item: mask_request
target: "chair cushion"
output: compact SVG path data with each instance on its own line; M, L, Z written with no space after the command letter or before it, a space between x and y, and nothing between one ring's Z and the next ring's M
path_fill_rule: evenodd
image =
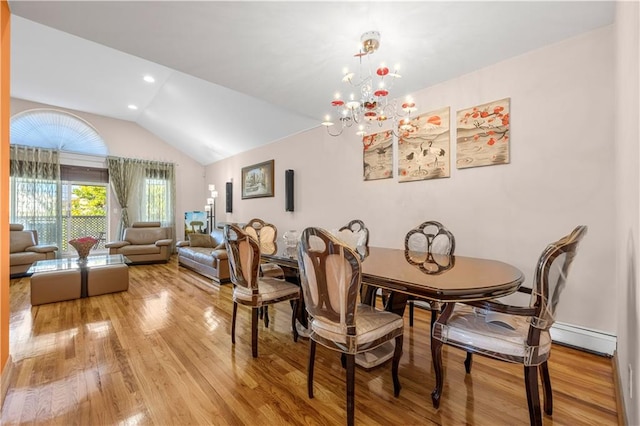
M259 306L265 303L270 303L282 300L290 299L300 295L300 287L286 281L269 277L259 278L259 294L256 301L257 302L256 306ZM234 291L233 295L234 301L238 301L251 302L253 296L252 291L248 288L240 286L234 286Z
M10 234L10 253L24 252L26 248L32 246L36 244L33 233L29 231L11 231Z
M46 254L35 252L20 252L16 253L12 253L10 256L10 266L31 264L39 260L44 260L47 258Z
M133 245L137 245L154 244L156 241L168 238L166 228L126 228L123 239L129 242Z
M145 245L141 244L139 245L127 245L119 249L117 252L126 256L129 255L156 254L161 253L161 247L159 247L154 244L147 244Z
M403 329L403 319L399 315L389 312L375 309L374 307L364 304L359 304L356 308L356 315L355 319L356 327L356 346L362 346L375 341L387 335L397 329ZM332 341L342 343L346 343L347 339L346 328L342 328L340 324L317 317L314 317L310 326L312 331L316 333L323 338Z
M539 360L531 359L533 349L527 343L527 338L530 326L531 317L526 317L504 314L500 314L500 317L505 318L513 328L503 325L498 321L488 321L484 311L475 309L467 305L457 304L452 315L446 325L442 326L442 340L449 344L458 344L458 346L471 346L492 357L505 360L516 360L520 358L530 359L534 366L546 359L551 347L551 338L549 332L544 330L541 331L538 354ZM435 327L441 327L437 323ZM438 333L435 333L437 339Z

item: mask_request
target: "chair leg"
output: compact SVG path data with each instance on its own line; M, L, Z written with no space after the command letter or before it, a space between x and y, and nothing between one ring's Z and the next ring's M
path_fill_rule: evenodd
M346 355L345 353L341 353L341 365L343 369L346 369L347 367L347 361Z
M466 373L469 374L471 373L472 362L473 360L472 354L471 352L467 352L465 361L464 362Z
M431 394L433 406L435 409L439 408L439 404L442 393L443 385L442 357L442 348L443 344L440 340L434 339L432 336L431 341L431 346L432 358L436 379L436 386Z
M399 396L401 388L400 382L398 376L398 370L400 359L402 354L403 346L403 335L401 335L396 337L395 342L395 348L392 366L392 375L394 387L394 396L397 397Z
M414 323L414 303L413 301L409 301L409 323L410 327L413 327Z
M316 342L310 339L310 349L309 353L308 372L308 378L307 382L308 390L308 394L309 398L314 398L313 391L314 366L316 347Z
M525 366L524 369L525 383L530 419L530 424L534 426L542 426L542 419L537 378L538 370L538 366Z
M263 306L264 317L264 321L265 327L267 327L268 329L269 323L269 319L268 304L267 306Z
M296 326L296 321L298 310L298 300L293 300L292 303L292 316L291 323L293 335L294 342L297 342L298 338L298 334Z
M347 396L347 426L354 426L355 410L355 355L353 354L346 355L347 373L347 383L346 390Z
M232 344L235 344L235 332L236 324L237 308L238 306L236 302L233 303L232 319L232 323L231 334Z
M553 411L553 403L552 390L549 372L548 368L548 364L546 361L539 366L540 374L543 386L543 392L544 410L547 415L552 415Z
M254 358L258 358L258 322L259 308L251 308L252 314L252 354Z

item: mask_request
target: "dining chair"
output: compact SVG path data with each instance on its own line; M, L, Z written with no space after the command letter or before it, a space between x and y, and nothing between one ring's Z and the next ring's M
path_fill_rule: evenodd
M276 243L277 235L277 228L272 224L266 222L258 218L254 218L244 225L244 231L257 240L260 245L261 253L275 253L277 249ZM283 279L285 279L285 272L282 267L276 264L262 261L260 265L260 275ZM259 315L260 319L264 319L265 326L269 326L269 316L268 305L259 309Z
M466 350L468 354L465 364L466 373L470 373L473 353L503 361L522 364L524 368L524 378L531 425L542 425L542 420L537 377L538 372L542 380L545 413L551 415L553 410L552 399L552 391L547 361L550 355L552 343L549 331L555 320L556 311L561 293L565 286L570 266L575 256L579 244L587 231L587 226L578 226L568 235L548 245L539 258L535 270L529 307L507 305L496 301L468 302L464 304L448 303L433 328L431 343L432 355L436 377L436 387L432 393L433 406L437 408L443 388L442 351L443 343Z
M225 235L225 243L228 254L230 275L233 286L233 306L231 336L233 345L235 342L235 329L238 303L251 308L252 352L253 357L258 357L258 344L257 340L258 326L258 312L261 307L266 307L271 304L288 300L292 302L292 323L293 339L297 342L298 335L295 324L298 302L300 298L300 288L296 285L283 280L271 277L259 277L260 253L260 246L256 240L238 226L231 224L227 224L224 229Z
M368 255L369 237L369 231L362 220L355 219L338 229L337 237L345 242L361 256L362 260Z
M346 404L348 425L354 425L355 393L355 355L371 350L395 338L395 346L392 364L392 377L395 397L399 396L401 386L398 377L398 369L403 343L403 319L398 315L390 312L378 310L373 306L357 303L361 284L361 269L360 256L351 248L328 232L318 228L308 228L303 231L298 249L298 260L304 300L309 318L309 332L310 344L307 385L309 398L313 398L313 384L315 353L317 343L340 353L346 367Z
M275 252L276 248L277 228L272 224L266 222L258 218L252 218L244 227L244 231L258 241L262 252ZM281 267L273 263L262 263L260 266L260 271L263 276L268 276L280 278L284 278L284 272Z
M405 237L405 251L410 252L424 253L429 255L436 254L446 255L450 256L454 254L455 248L455 239L452 233L438 221L426 221L408 232ZM441 304L437 302L410 298L408 302L409 308L409 325L413 328L414 320L414 310L415 306L431 311L431 329L441 308Z

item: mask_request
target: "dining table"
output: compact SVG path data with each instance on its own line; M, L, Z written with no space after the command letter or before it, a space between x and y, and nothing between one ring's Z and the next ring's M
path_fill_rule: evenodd
M361 294L361 302L374 306L379 288L384 292L384 309L403 316L409 296L444 303L468 302L493 299L511 294L517 291L524 280L524 274L516 267L504 262L497 260L455 255L439 255L394 248L374 247L355 247L355 251L360 254L362 279ZM261 248L261 259L265 262L274 263L283 268L287 280L299 284L298 267L298 247L279 239L277 242ZM359 354L356 358L356 364L367 369L378 366L393 356L393 342L388 343L365 354ZM303 307L298 318L299 325L298 332L304 336L307 320Z

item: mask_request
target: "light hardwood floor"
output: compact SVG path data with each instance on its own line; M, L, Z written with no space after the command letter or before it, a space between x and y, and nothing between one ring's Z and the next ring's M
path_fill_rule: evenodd
M318 346L315 374L315 399L307 398L306 377L309 341L302 339L294 344L290 329L290 305L285 302L270 308L271 322L268 329L260 322L258 360L251 357L250 312L239 306L236 347L230 342L231 285L215 286L207 279L178 266L173 258L169 264L132 266L130 291L85 299L31 307L28 277L11 281L10 353L16 366L1 414L2 425L25 424L97 425L102 424L139 425L237 424L256 425L337 425L345 423L345 372L341 367L339 355ZM410 329L406 317L403 355L399 370L402 389L399 399L394 398L389 364L370 371L356 371L356 423L394 425L524 425L529 423L522 367L475 356L472 375L464 374L464 352L450 348L444 348L445 386L439 410L433 409L429 395L434 386L429 341L429 313L416 308L416 325ZM616 425L617 417L611 359L553 345L550 369L554 395L554 415L544 417L544 425Z

